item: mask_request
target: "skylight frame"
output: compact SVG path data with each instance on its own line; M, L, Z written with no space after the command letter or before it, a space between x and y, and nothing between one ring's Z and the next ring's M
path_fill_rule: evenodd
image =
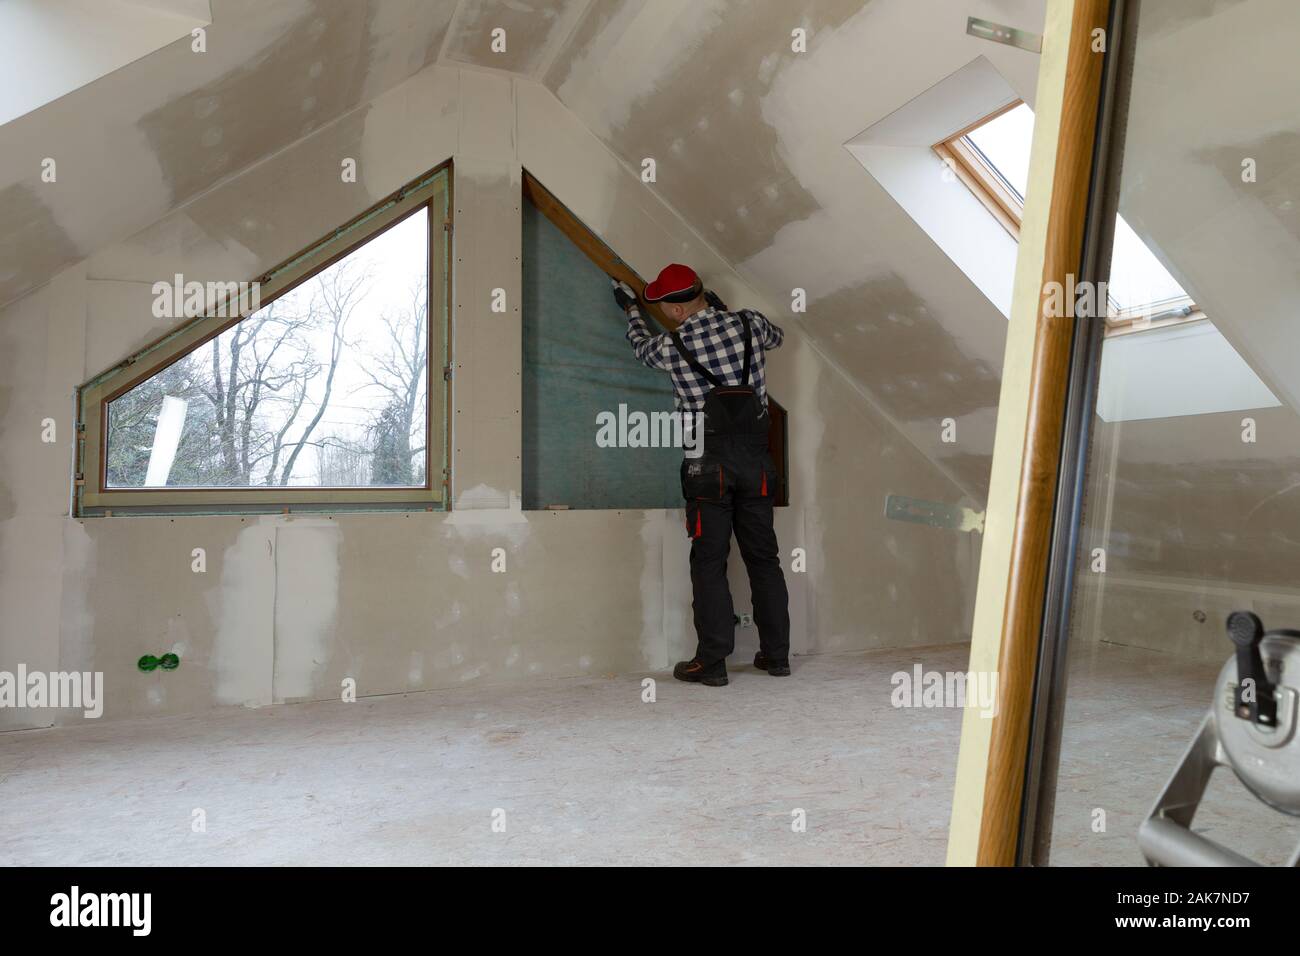
M1024 104L1023 100L1016 98L935 144L932 149L1018 243L1025 199L970 137L973 132ZM1178 296L1122 308L1116 299L1108 294L1105 336L1127 334L1179 324L1206 320L1207 316L1190 296Z
M1016 99L1006 104L934 145L933 150L939 157L1003 226L1018 242L1023 211L1023 200L1005 178L969 138L971 132L1023 104L1023 100Z

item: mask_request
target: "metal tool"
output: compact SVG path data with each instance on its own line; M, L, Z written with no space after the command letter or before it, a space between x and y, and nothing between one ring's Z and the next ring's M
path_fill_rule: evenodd
M1215 768L1229 767L1248 790L1268 806L1289 816L1300 816L1300 736L1297 732L1300 696L1300 631L1287 629L1267 631L1258 617L1248 611L1230 613L1225 627L1236 652L1223 666L1217 680L1212 706L1138 834L1138 843L1148 863L1161 866L1254 866L1258 863L1189 829ZM1300 845L1286 864L1300 867Z
M929 525L933 527L966 532L984 532L985 511L976 512L967 507L892 494L887 496L885 504L885 518Z

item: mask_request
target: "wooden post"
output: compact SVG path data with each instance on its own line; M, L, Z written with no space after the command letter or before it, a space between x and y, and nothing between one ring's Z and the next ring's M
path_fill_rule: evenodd
M1106 29L1111 0L1049 0L1036 110L1037 125L1009 331L972 641L971 670L997 670L997 711L991 719L968 707L964 719L948 857L949 864L1014 865L1017 844L1068 382L1074 319L1049 316L1047 288L1057 282L1071 300L1081 264L1103 64L1096 31Z

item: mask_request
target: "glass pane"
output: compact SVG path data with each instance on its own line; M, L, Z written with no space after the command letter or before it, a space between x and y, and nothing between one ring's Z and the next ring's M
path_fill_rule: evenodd
M423 487L427 477L428 217L424 207L108 404L107 487L114 488L327 487Z
M1030 108L1022 103L970 132L966 138L979 150L1010 188L1023 200L1027 186L1029 160L1032 142L1034 115Z
M1300 78L1300 61L1282 52L1300 29L1300 5L1213 4L1142 0L1128 118L1110 291L1121 306L1134 307L1190 296L1199 310L1188 321L1108 335L1104 341L1066 659L1067 687L1051 828L1050 863L1072 865L1207 863L1236 856L1268 864L1284 863L1300 841L1300 743L1293 732L1300 675L1300 640L1270 637L1262 646L1259 664L1239 669L1226 625L1233 612L1252 612L1268 628L1300 628L1300 332L1294 313L1300 297L1300 119L1291 94ZM1166 791L1179 768L1190 786ZM1256 690L1253 703L1237 699L1241 688Z
M1108 284L1109 303L1112 314L1129 318L1162 315L1191 304L1190 298L1164 265L1120 215L1117 222L1114 239L1114 256ZM1032 143L1034 113L1023 103L971 131L966 137L1003 181L1023 202Z
M1108 291L1112 307L1117 311L1130 314L1150 315L1189 301L1186 292L1120 215L1116 224L1111 272L1108 282Z

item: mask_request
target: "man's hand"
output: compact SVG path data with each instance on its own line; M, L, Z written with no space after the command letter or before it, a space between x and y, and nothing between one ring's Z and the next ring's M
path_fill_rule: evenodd
M637 300L636 293L629 284L621 280L611 279L611 283L615 300L620 308L626 313L629 309L637 304Z
M714 291L710 289L705 291L704 297L708 305L719 311L725 312L729 311L726 305Z

